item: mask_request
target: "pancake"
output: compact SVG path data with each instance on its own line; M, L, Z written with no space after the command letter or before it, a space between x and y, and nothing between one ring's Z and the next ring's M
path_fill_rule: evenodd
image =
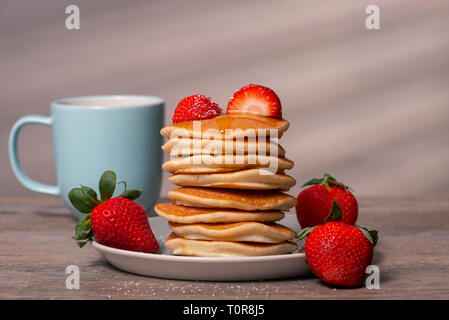
M247 222L227 223L209 224L205 223L193 224L181 224L173 222L169 222L168 225L177 236L187 239L202 240L227 241L239 241L265 243L280 243L289 240L294 240L296 235L294 231L280 224L274 223L267 224L259 222Z
M292 177L281 173L273 174L261 174L265 169L245 169L243 170L223 173L201 174L179 174L173 175L168 178L169 182L179 186L190 186L209 187L222 188L245 189L263 190L278 189L286 191L296 184L296 180Z
M291 253L297 250L298 247L296 243L288 241L274 244L262 243L239 242L225 241L217 241L197 240L185 239L177 236L172 232L167 238L165 242L165 246L172 251L173 255L183 255L209 257L233 257L256 256L262 256L284 254Z
M190 187L183 187L171 190L167 193L170 199L181 205L195 207L218 208L228 208L239 209L248 211L259 210L279 210L283 211L288 210L296 205L297 201L294 197L276 190L246 190L228 189L212 188Z
M254 137L258 135L270 136L270 129L275 131L271 138L280 138L284 132L288 129L289 125L288 121L281 119L246 113L237 113L235 114L218 116L214 118L205 120L187 121L167 126L161 129L161 135L168 139L179 137L200 139L201 137L213 137L219 139L230 139L248 137Z
M280 158L271 156L259 155L219 155L215 156L205 155L196 155L188 157L175 159L167 161L161 167L167 172L175 174L184 173L204 173L227 172L240 170L250 168L270 168L276 171L280 170L291 169L294 165L293 161L283 157Z
M268 222L281 220L284 216L283 212L275 210L263 211L243 211L232 209L195 208L177 205L174 203L159 203L154 208L156 213L161 217L169 221L183 224L202 223L227 223L249 221L253 221Z
M225 154L266 154L268 155L273 154L281 157L285 156L285 149L277 143L270 140L262 142L258 145L258 141L228 140L211 140L207 139L203 140L197 139L169 139L162 147L163 151L172 157L181 157L193 155L208 154L212 155Z

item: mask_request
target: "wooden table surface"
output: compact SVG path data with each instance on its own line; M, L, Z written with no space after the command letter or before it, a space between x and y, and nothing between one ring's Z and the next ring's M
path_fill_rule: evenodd
M374 262L380 269L380 290L370 290L366 288L350 289L333 289L312 276L304 278L257 282L202 282L167 280L140 276L123 272L109 265L92 246L79 249L71 238L75 222L59 199L47 198L0 198L0 299L7 299L449 299L449 197L403 197L399 198L367 197L360 199L360 224L379 230L380 241L375 250ZM73 264L80 268L80 290L69 290L65 288L66 267Z

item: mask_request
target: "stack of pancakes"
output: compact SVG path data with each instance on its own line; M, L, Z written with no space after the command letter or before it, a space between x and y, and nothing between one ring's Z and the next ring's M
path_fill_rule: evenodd
M293 168L293 162L285 158L285 150L277 143L269 139L271 130L271 137L280 138L289 125L286 120L243 113L220 116L206 120L185 122L165 127L161 131L161 135L170 140L162 147L172 158L163 164L163 169L172 174L168 180L181 188L169 191L169 198L175 202L157 204L154 209L158 215L168 220L172 232L166 240L165 244L174 254L213 257L256 256L290 253L297 249L296 243L292 242L296 235L294 231L276 222L284 218L284 212L296 205L296 198L282 192L290 189L296 182L294 178L285 174L284 170ZM272 163L276 163L275 173L272 173Z

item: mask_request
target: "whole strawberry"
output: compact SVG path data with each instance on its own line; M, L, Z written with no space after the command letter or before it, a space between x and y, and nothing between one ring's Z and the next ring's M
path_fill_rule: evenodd
M213 118L221 114L222 110L211 98L200 94L189 96L181 100L178 104L175 110L172 120L174 124L187 121L199 120L203 120Z
M315 226L324 223L331 210L332 205L335 200L337 206L341 208L343 215L341 222L348 224L355 224L358 216L358 204L356 199L347 186L338 181L328 174L324 174L323 178L313 179L304 184L303 187L310 186L299 193L297 200L296 211L298 220L302 228Z
M319 226L304 229L298 234L297 239L301 239L307 236L305 244L305 254L307 262L314 274L330 285L345 287L357 287L361 285L365 277L366 268L371 264L373 256L373 249L377 242L378 236L376 231L369 231L364 227L349 225L341 222L331 221Z
M87 215L80 219L76 227L74 239L81 248L94 237L97 242L106 246L126 250L150 253L156 253L159 249L159 245L153 234L149 224L145 210L141 205L133 201L141 195L142 190L126 190L126 183L123 181L119 182L125 184L125 190L119 197L111 198L115 190L116 182L116 174L112 171L105 171L100 179L99 186L101 200L97 200L97 194L92 188L81 185L81 188L75 188L70 191L68 197L74 207L79 211Z

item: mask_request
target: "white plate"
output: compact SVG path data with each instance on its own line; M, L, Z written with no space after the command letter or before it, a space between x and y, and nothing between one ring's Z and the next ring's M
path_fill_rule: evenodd
M150 217L149 221L152 229L161 246L160 253L154 254L136 252L112 248L93 242L93 246L113 265L117 268L125 271L142 275L156 277L189 280L224 281L233 281L256 280L297 277L310 274L310 270L306 263L304 253L297 253L267 256L230 258L219 258L180 256L172 255L169 250L164 247L163 243L166 237L170 232L167 221L159 217ZM296 231L300 230L295 214L287 214L281 223Z

